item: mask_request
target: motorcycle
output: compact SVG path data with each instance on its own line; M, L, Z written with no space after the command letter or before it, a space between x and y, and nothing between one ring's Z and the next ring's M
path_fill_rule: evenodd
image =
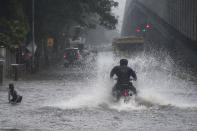
M126 84L116 84L112 90L112 96L117 100L115 101L119 101L122 97L123 99L125 104L126 103L131 99L131 98L137 94L135 87L133 86L131 82L130 82Z

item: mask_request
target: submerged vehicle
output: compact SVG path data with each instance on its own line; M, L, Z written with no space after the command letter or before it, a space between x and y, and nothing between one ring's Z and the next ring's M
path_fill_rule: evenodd
M81 56L79 52L79 49L77 48L66 48L64 52L64 66L67 67L72 64L80 64Z
M113 89L112 92L112 94L116 101L120 101L118 100L123 99L126 104L131 98L137 94L135 87L133 86L131 82L130 82L126 84L116 84Z

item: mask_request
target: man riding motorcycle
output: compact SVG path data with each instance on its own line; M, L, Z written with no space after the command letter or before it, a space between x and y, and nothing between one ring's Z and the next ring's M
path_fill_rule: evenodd
M136 82L137 78L135 71L126 65L128 65L128 60L126 59L121 59L120 62L120 66L115 66L111 71L110 76L111 80L115 74L117 77L117 82L113 89L113 93L115 91L125 90L121 88L123 88L125 87L120 85L124 85L127 84L130 90L135 94L137 93L136 90L136 89L130 81L131 80L130 77L131 77L131 75Z

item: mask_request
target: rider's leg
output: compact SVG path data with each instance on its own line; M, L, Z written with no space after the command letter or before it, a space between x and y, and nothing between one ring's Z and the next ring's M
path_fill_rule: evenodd
M118 84L116 83L113 88L112 91L113 95L116 99L116 101L119 101L120 99L120 89L118 88Z
M130 83L130 87L134 94L137 94L136 88L134 87L132 83Z
M137 94L136 88L133 86L132 87L132 91L135 93L133 94Z

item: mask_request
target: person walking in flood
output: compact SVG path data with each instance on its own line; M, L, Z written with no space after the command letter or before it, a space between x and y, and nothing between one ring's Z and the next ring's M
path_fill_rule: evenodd
M22 100L22 96L20 95L19 94L14 88L14 86L11 82L9 85L8 97L9 103L20 103Z

